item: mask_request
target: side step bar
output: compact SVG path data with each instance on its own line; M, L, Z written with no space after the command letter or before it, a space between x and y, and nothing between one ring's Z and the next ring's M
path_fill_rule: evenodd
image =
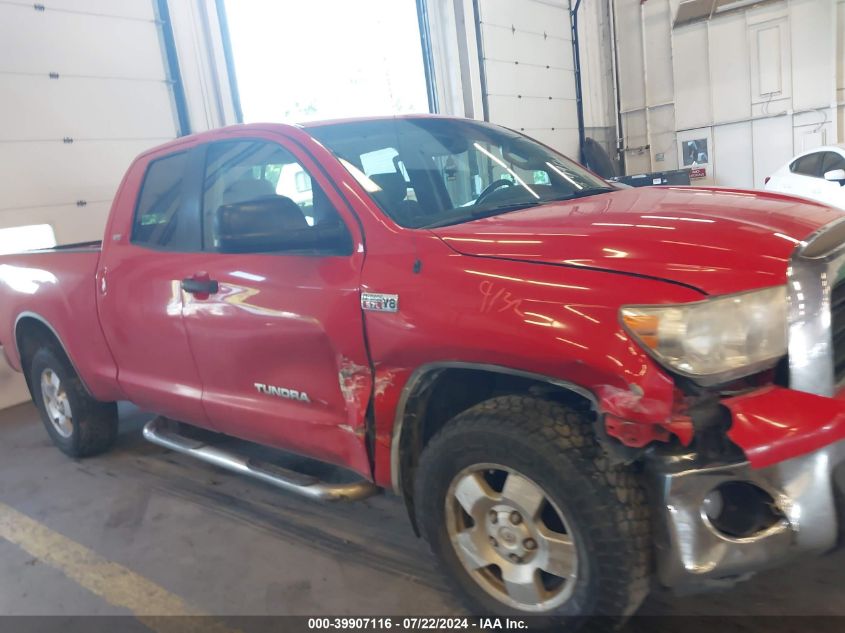
M313 477L274 465L244 457L223 449L181 435L167 428L169 420L159 417L149 422L144 426L143 435L150 442L174 451L191 456L224 469L257 479L286 491L291 492L313 499L328 501L346 500L350 501L363 499L379 493L380 489L372 483L363 480L350 483L327 483Z

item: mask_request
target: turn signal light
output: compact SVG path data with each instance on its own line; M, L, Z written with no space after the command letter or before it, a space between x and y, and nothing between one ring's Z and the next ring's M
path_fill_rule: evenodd
M656 349L659 341L658 334L659 318L655 315L629 314L624 314L623 319L627 327L633 332L637 334L640 341L652 349Z

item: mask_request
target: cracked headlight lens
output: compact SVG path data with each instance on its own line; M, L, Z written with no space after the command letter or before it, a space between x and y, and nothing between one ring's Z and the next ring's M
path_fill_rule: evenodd
M621 319L627 331L659 361L668 367L704 385L716 384L754 373L773 365L787 352L787 306L785 285L767 289L717 297L694 303L647 306L626 306L621 309Z

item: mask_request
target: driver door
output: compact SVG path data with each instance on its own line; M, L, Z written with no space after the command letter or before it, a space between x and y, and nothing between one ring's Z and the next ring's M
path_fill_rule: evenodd
M365 343L360 297L360 277L364 254L359 236L348 229L352 223L339 212L350 213L337 192L318 173L310 158L280 140L242 138L209 144L205 148L202 200L205 260L195 274L209 281L213 292L188 294L183 311L189 341L203 384L203 404L210 423L220 432L300 453L369 474L365 434L365 416L372 389L372 372ZM329 236L322 242L314 235Z

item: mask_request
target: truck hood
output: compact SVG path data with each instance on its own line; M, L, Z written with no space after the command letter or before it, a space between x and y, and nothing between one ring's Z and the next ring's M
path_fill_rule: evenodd
M724 294L785 283L788 261L795 247L820 227L845 215L841 211L807 200L765 192L709 188L648 187L622 190L567 202L554 203L432 230L451 247L462 254L565 266L586 267L621 273L654 277L691 286L707 294Z

